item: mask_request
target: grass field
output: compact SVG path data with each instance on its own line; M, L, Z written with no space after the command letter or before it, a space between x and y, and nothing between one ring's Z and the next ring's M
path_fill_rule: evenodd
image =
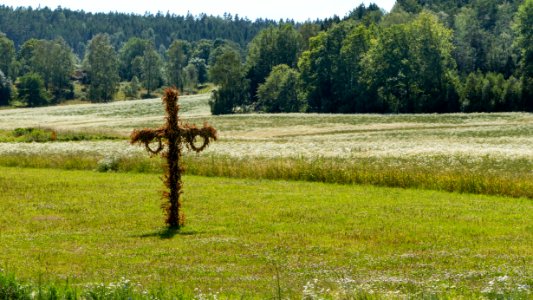
M362 299L381 298L500 298L529 299L533 292L533 113L414 115L366 115L266 114L210 116L207 94L181 98L184 120L198 124L208 121L218 129L220 139L201 155L186 153L185 204L188 226L181 232L165 231L160 207L161 160L149 157L141 147L130 146L127 140L132 128L158 127L164 122L161 99L123 101L106 104L85 104L27 109L0 109L0 298L13 299L6 290L28 298L85 298L89 299L244 298Z
M58 286L70 285L81 293L99 283L112 287L126 282L141 295L161 293L189 297L300 298L399 297L406 296L494 297L503 296L524 299L530 296L533 276L533 203L529 200L442 192L298 182L195 177L186 176L185 209L188 224L182 232L170 232L163 229L158 190L163 187L156 174L105 173L40 169L0 168L0 212L0 263L5 272L15 273L22 282L44 282Z
M201 124L207 120L219 130L220 139L201 155L189 155L189 172L196 175L302 180L342 183L359 183L398 187L408 187L533 198L533 113L414 115L367 115L267 114L220 116L209 116L208 95L182 96L182 110L185 121ZM0 110L0 142L0 166L45 167L72 169L108 169L124 171L159 172L159 163L148 160L143 148L130 146L126 139L133 128L158 127L163 123L163 110L160 99L125 101L94 105L76 105L30 109ZM11 130L27 127L48 128L58 132L58 141L51 143L19 143L8 136ZM114 165L109 169L106 164Z

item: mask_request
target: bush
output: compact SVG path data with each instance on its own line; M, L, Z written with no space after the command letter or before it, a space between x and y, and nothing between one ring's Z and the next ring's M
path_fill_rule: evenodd
M51 97L47 93L44 86L44 82L40 75L34 73L30 73L21 77L20 76L18 83L17 82L18 96L19 100L26 104L27 106L32 107L41 106L45 105L49 103Z
M125 95L127 99L136 99L139 97L139 93L140 89L141 89L139 80L138 80L137 76L134 76L129 84L125 86L124 91Z
M115 157L106 157L98 161L96 169L99 172L115 172L119 170L119 159Z
M461 96L462 108L463 112L484 112L507 111L519 110L524 109L521 99L522 88L519 81L512 76L506 80L501 74L491 72L484 74L477 72L468 74Z
M29 128L17 128L12 131L12 135L17 138L22 138L18 141L29 142L44 142L53 141L57 140L57 133L51 129Z

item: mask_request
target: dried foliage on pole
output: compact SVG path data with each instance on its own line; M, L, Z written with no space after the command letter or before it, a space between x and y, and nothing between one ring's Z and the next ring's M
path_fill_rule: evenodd
M148 152L154 155L161 153L166 160L164 183L168 189L162 196L169 201L162 204L167 214L166 222L169 227L178 229L184 225L184 216L181 211L181 203L182 183L181 178L183 170L180 161L183 145L184 143L188 149L199 152L205 149L211 141L217 139L217 134L216 129L204 123L203 128L198 128L194 125L182 124L178 117L179 110L178 99L179 95L178 90L167 88L162 99L166 110L166 124L157 129L152 129L134 130L131 135L131 144L141 144L145 146ZM202 140L199 146L195 144L197 137ZM155 150L149 145L156 143Z

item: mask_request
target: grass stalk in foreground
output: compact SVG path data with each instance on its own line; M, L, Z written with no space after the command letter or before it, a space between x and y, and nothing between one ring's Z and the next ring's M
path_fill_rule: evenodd
M144 290L139 286L126 279L122 278L119 282L106 284L91 284L83 286L75 286L69 285L68 281L63 284L39 283L24 283L16 278L15 275L6 273L0 269L0 299L11 300L15 299L20 300L28 300L32 299L47 300L69 299L70 300L83 299L106 300L141 300L148 299L152 300L157 299L195 299L192 295L188 295L177 292L171 292L160 289L149 291Z

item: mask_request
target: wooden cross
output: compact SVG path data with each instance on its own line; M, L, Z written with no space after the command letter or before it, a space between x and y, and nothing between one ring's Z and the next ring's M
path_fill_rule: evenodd
M166 158L167 163L165 167L166 173L164 178L164 182L168 190L163 193L163 197L169 200L162 205L167 214L166 222L170 228L178 229L184 225L184 215L181 211L181 203L182 183L181 179L183 170L180 161L183 145L184 143L188 149L199 152L205 149L211 141L217 139L217 134L216 129L205 123L202 128L197 128L195 125L183 124L179 119L178 113L180 108L178 101L179 94L177 90L172 88L166 89L162 99L166 110L166 124L157 129L150 129L134 130L131 135L131 144L143 144L148 152L155 156L163 151L165 147L169 148L161 154ZM199 137L203 140L200 146L195 145L195 140ZM149 145L156 142L158 147L154 150Z

